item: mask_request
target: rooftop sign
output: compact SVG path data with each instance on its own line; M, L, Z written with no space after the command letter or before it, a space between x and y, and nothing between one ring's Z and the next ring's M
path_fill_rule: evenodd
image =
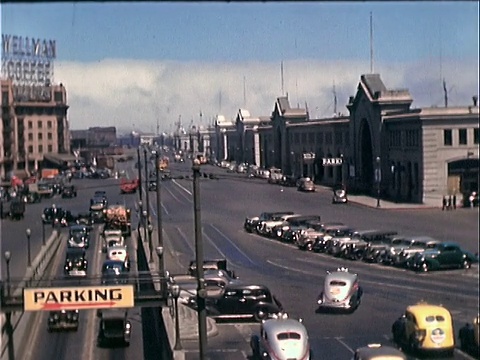
M48 311L96 309L115 308L126 308L134 306L134 290L133 285L120 285L118 286L103 286L81 287L49 288L28 288L24 289L24 311Z

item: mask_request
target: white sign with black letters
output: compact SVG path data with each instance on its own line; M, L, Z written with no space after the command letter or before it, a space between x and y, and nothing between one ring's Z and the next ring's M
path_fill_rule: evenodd
M322 165L325 166L339 166L343 164L343 158L339 157L340 158L322 158Z

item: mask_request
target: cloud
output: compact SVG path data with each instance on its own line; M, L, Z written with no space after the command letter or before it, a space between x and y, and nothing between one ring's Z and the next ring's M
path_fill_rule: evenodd
M211 124L216 114L223 114L227 119L236 117L239 108L246 108L254 116L271 115L276 98L282 94L281 63L254 62L238 63L218 63L126 60L118 59L109 59L92 63L58 62L55 66L55 81L64 83L68 96L70 125L72 129L82 129L94 126L116 126L120 133L135 130L155 133L157 120L161 131L171 132L175 121L181 118L183 124L200 123L200 111L203 125ZM291 105L304 107L306 102L312 117L332 116L334 109L333 87L334 83L337 97L337 111L347 113L346 106L349 96L354 95L361 75L369 72L370 64L364 62L340 61L332 62L305 59L285 62L283 68L283 91L288 93ZM443 60L442 66L430 62L375 64L375 72L380 74L388 89L408 89L413 97L415 107L443 106L443 93L442 82L444 77L449 91L449 106L470 105L472 95L478 94L478 59L457 61Z

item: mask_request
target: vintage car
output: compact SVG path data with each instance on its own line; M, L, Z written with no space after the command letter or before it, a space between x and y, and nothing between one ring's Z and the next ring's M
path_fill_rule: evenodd
M289 230L293 226L302 226L314 221L317 222L321 219L320 215L297 215L291 217L279 224L273 227L271 236L279 240L283 237L283 233Z
M275 217L269 220L264 220L260 222L259 223L257 227L257 233L263 236L269 237L273 237L278 235L274 233L274 228L277 226L282 226L287 225L287 221L292 218L301 216L303 215L295 214L287 214L279 217Z
M311 178L307 177L306 178L302 178L298 180L298 184L297 189L298 191L309 192L315 192L316 190L315 184L314 183Z
M377 247L380 250L386 248L387 244L397 233L395 230L381 230L373 229L371 230L363 230L355 231L352 237L352 241L348 243L345 249L343 249L343 257L352 260L358 260L363 259L368 262L373 257L374 259L377 255L375 251ZM370 247L371 251L368 251Z
M324 230L324 235L318 237L312 247L313 251L318 253L329 252L328 250L333 244L333 239L347 237L351 236L354 231L355 230L346 225L327 225Z
M297 320L289 317L286 313L281 313L261 322L259 335L252 335L250 341L250 345L252 352L252 360L276 359L281 360L297 359L310 360L313 358L307 331L301 319Z
M43 210L42 218L42 222L45 224L50 224L54 226L58 225L67 226L68 224L66 217L65 210L54 205L50 206L52 207L48 207Z
M348 201L347 192L344 186L340 184L341 185L337 185L332 188L333 193L332 198L332 204L347 203Z
M205 304L207 315L217 319L252 319L256 321L261 321L268 318L270 315L280 313L283 309L281 304L265 285L255 285L239 283L227 284L224 288L218 295L205 297ZM189 306L196 309L196 295L189 300Z
M462 250L458 244L450 242L445 242L438 245L432 249L426 249L425 251L416 253L411 262L411 268L416 271L420 271L427 272L433 270L449 269L456 268L469 269L473 263L478 263L478 257L466 251Z
M87 274L88 262L86 258L86 252L84 248L68 248L66 252L65 262L64 267L64 274L68 276L86 276Z
M397 231L385 231L381 230L376 232L368 234L364 236L364 240L366 240L367 244L366 248L363 251L363 255L362 260L366 262L372 263L377 262L383 252L390 247L393 238L397 235Z
M253 232L257 230L257 226L263 221L267 221L280 217L284 215L293 215L293 212L289 211L282 211L278 212L264 212L259 215L261 216L256 217L246 218L244 223L244 227L245 231L249 232Z
M125 244L125 238L123 237L122 230L118 229L105 229L102 234L102 252L106 253L108 247L117 246L124 246Z
M101 280L102 284L112 285L123 284L128 283L128 273L129 269L126 267L125 262L117 260L105 260L102 265L101 274Z
M62 198L70 198L77 197L77 193L76 189L74 185L67 185L69 186L64 186L62 190Z
M97 340L97 345L102 346L116 344L120 344L125 346L129 346L131 334L131 324L128 318L128 312L124 309L108 309L99 312L100 320L99 330Z
M63 310L59 311L50 311L47 324L47 331L50 332L57 331L70 330L77 331L79 324L79 310Z
M67 247L70 248L81 248L88 249L89 247L89 237L82 233L74 233L68 237Z
M150 177L148 181L148 191L156 191L157 189L157 187L156 176L152 177Z
M227 268L227 259L208 259L203 261L203 265L202 267L204 271L211 270L222 270L226 272L231 278L236 279L237 277L234 271ZM189 264L188 269L188 275L196 277L197 273L196 269L197 269L196 261L192 260Z
M379 344L368 344L367 346L361 347L356 349L352 357L352 360L407 360L406 355L399 350L393 347Z
M459 331L459 337L461 349L466 352L475 356L478 358L480 350L480 315L477 315L472 321L471 323L466 323Z
M328 223L323 223L318 220L314 220L310 221L307 221L306 225L306 229L301 231L298 238L296 242L297 247L302 250L309 250L309 251L313 250L313 246L316 242L318 238L325 235L326 228L330 225L343 225L343 223L334 222Z
M414 305L408 306L404 314L393 323L392 328L392 333L394 342L403 349L413 352L419 351L426 352L437 352L446 353L452 357L455 346L455 338L452 317L449 311L444 307L422 302Z
M306 229L309 227L305 224L301 224L303 225L293 225L289 226L287 230L282 230L281 236L279 240L286 243L296 244L297 243L301 233L301 231Z
M109 260L115 260L124 262L125 264L126 269L129 270L130 268L130 264L128 251L126 246L120 246L113 246L107 247L107 253L106 258Z
M322 289L317 299L318 309L317 311L332 310L344 310L349 312L353 312L357 309L361 302L363 291L359 283L357 274L350 272L345 268L340 268L333 272L327 272Z
M393 265L395 262L395 260L400 252L408 248L414 243L412 239L402 236L398 236L393 238L388 246L380 251L377 257L376 262L386 265Z
M442 242L427 236L415 236L410 238L412 241L409 247L404 249L398 253L394 260L394 265L398 267L409 268L411 267L413 259L416 253L424 252L427 249L432 249L438 246Z
M79 225L85 225L89 226L93 225L93 220L90 213L79 213L76 218L75 222Z

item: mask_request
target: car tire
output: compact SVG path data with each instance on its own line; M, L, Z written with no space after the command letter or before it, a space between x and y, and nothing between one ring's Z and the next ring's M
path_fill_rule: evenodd
M261 307L256 310L254 316L255 321L260 322L268 317L268 310L265 308Z

